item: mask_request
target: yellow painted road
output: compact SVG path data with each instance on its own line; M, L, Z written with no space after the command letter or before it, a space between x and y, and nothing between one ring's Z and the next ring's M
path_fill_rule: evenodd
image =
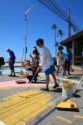
M71 124L73 122L67 118L66 118L62 116L56 116L56 118L67 123Z
M50 94L43 92L34 90L30 90L28 91L20 92L11 96L9 96L6 98L4 98L4 102L1 102L0 105L0 121L2 121L7 125L26 125L26 123L35 118L39 113L43 111L48 107L48 103L52 96Z
M74 115L74 118L81 119L83 119L83 115Z

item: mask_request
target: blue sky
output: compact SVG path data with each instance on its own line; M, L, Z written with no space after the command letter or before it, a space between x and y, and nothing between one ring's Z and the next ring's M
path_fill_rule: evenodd
M28 16L29 17L28 21L28 25L27 27L28 31L27 36L27 44L28 50L27 59L32 50L33 46L35 46L35 43L38 38L43 38L45 41L46 47L47 45L49 49L50 47L50 50L53 56L54 56L55 51L54 44L54 32L51 27L54 23L57 25L58 29L62 29L64 33L63 39L67 38L67 34L68 26L66 22L52 12L43 5L37 0L0 0L0 55L5 57L5 61L6 60L8 59L8 55L6 51L6 48L10 48L15 52L17 60L21 61L23 48L24 46L25 29L25 25L24 14L27 9L33 5L34 6ZM83 29L83 0L54 0L65 10L66 14L68 12L68 8L70 8L71 12L71 16L81 29ZM57 41L60 41L60 37L57 37Z

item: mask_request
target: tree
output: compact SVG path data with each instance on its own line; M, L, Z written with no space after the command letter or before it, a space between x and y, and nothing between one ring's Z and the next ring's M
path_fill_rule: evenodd
M52 29L56 30L57 28L56 24L53 24L52 27Z
M61 29L57 31L59 32L57 34L61 37L61 41L62 41L62 37L64 33L63 32Z
M53 23L52 28L54 30L54 34L55 42L55 55L56 53L56 31L57 27L55 23L54 25Z

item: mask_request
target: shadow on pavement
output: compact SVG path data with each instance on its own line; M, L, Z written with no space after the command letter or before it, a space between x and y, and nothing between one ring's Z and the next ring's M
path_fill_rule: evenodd
M74 98L81 98L81 96L77 94L73 95Z
M47 92L54 92L61 93L62 92L62 88L58 88L54 89L48 91L44 90L46 88L41 88L42 91Z
M41 122L52 113L56 110L56 108L52 108L51 110L43 114L42 112L43 115L41 117L41 115L36 118L36 121L31 121L33 122L33 125L37 125ZM32 125L32 123L30 124L31 125Z

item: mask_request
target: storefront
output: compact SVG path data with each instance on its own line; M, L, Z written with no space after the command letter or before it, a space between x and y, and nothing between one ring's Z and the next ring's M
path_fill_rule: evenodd
M72 53L73 55L72 56L73 60L72 58L73 65L79 65L83 66L83 30L81 31L67 39L66 39L60 43L62 44L60 45L63 45L67 47L71 47L72 49Z

